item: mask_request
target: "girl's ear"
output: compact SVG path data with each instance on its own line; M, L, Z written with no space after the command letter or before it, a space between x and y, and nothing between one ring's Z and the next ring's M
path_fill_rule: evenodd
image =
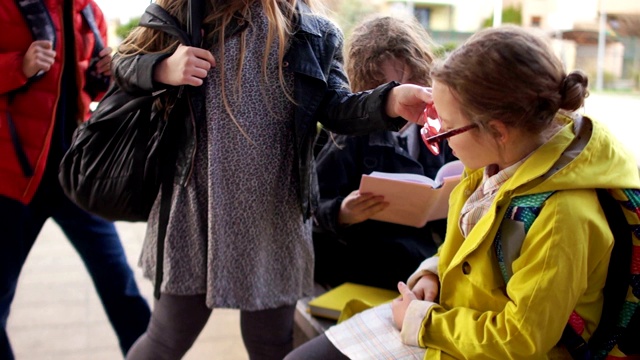
M508 141L511 134L509 127L505 125L502 121L496 119L488 121L487 126L488 130L493 136L496 142L504 145Z

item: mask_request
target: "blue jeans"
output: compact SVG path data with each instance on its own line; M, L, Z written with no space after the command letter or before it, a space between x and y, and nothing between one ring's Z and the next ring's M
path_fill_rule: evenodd
M150 318L150 310L146 301L140 294L120 240L113 223L88 213L75 205L64 195L54 174L46 174L32 202L28 206L0 195L0 359L14 359L8 338L6 328L11 303L14 297L19 275L27 257L45 221L50 217L58 224L81 257L91 277L110 322L116 333L123 354L125 354L138 337L145 332Z

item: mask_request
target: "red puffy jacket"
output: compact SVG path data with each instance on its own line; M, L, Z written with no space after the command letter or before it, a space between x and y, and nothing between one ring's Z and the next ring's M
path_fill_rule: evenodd
M85 74L91 58L95 42L94 36L80 11L89 4L92 6L97 25L106 43L106 24L102 12L92 0L73 0L73 19L75 31L75 39L76 59L64 59L63 43L64 41L62 8L64 0L41 0L49 11L54 25L57 39L55 46L56 55L55 62L49 71L21 91L15 91L25 86L28 80L22 70L23 57L30 45L34 40L28 26L15 1L0 1L0 42L0 119L0 195L20 201L25 204L30 202L40 183L47 159L56 116L56 110L60 94L60 85L64 61L72 61L77 64L76 78L79 91L77 121L83 121L88 113L90 101L94 100L83 90L85 82ZM11 134L7 118L10 113L18 138L33 172L32 176L26 176L20 165ZM11 100L9 93L15 94Z

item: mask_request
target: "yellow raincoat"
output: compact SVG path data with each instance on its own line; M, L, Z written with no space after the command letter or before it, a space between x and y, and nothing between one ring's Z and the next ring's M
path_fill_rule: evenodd
M500 189L489 211L475 226L465 240L458 226L459 215L465 202L482 181L483 170L468 171L465 177L451 195L446 240L436 256L426 260L409 282L410 287L426 271L437 272L441 285L438 303L414 300L409 307L401 333L404 343L428 348L424 359L546 359L558 341L573 309L586 321L584 336L587 340L596 328L601 314L602 292L613 242L612 235L593 189L640 188L640 179L634 156L626 149L601 124L579 115L575 119L559 116L566 126L548 142L535 151ZM514 274L506 290L492 243L505 212L513 197L556 190L547 201L525 237L519 257L512 264ZM574 123L585 127L587 136L577 137L574 133ZM542 178L559 159L563 167L552 171L552 175Z

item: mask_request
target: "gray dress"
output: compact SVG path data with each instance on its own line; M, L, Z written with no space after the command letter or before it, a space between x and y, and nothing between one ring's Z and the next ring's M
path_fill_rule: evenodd
M199 121L197 132L197 149L191 178L186 187L175 186L165 248L162 292L177 295L207 294L207 306L259 310L290 304L312 292L313 253L310 222L303 219L298 196L299 182L296 175L293 124L293 105L287 98L279 82L277 68L277 47L275 42L270 51L266 81L262 69L262 60L266 42L267 24L260 2L254 2L246 35L246 45L239 89L237 85L241 37L236 35L227 40L225 47L225 77L224 88L237 125L228 113L222 100L221 63L210 71L204 85L206 89L206 121ZM140 262L146 277L152 279L155 272L156 234L159 203L157 199L150 218ZM285 81L290 92L293 85L293 73L285 73ZM212 52L219 62L217 45Z

